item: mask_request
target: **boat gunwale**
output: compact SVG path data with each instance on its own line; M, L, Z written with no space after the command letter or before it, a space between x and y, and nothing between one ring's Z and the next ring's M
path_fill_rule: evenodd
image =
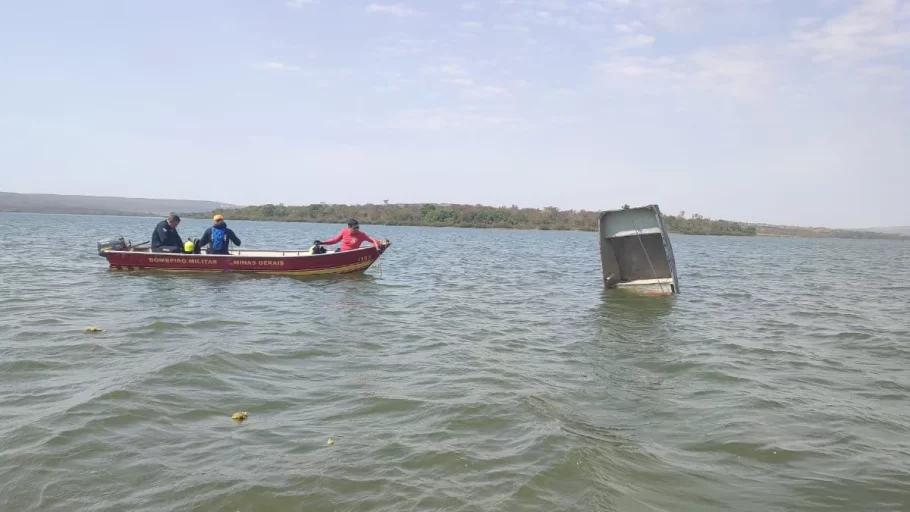
M134 255L139 254L153 256L194 257L219 258L231 258L254 257L261 259L291 259L345 255L363 252L374 253L377 260L391 244L384 247L369 246L346 251L333 251L324 253L310 254L310 249L286 250L278 250L256 249L240 250L235 253L227 254L188 253L178 252L153 252L147 249L137 250L105 250L104 254L115 254ZM271 254L280 252L289 254Z

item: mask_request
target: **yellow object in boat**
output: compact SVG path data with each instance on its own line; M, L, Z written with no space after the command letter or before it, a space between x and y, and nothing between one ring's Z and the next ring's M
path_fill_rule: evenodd
M193 241L191 240L187 240L184 245L185 252L187 253L191 253L195 250L195 245Z

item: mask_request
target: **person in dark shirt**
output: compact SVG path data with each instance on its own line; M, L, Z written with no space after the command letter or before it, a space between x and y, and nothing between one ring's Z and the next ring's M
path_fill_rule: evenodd
M175 213L170 213L166 220L161 221L156 227L152 235L150 244L152 252L184 252L183 242L176 229L180 222L180 217Z
M199 248L203 247L207 244L211 246L207 250L207 254L229 254L229 242L239 246L241 245L241 241L237 236L226 224L222 215L218 214L213 219L214 223L212 227L207 228L199 242Z

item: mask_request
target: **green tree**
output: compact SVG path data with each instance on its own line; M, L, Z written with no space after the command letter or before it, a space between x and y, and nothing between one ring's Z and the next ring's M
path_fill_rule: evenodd
M494 207L478 205L441 205L429 203L416 204L342 205L321 203L299 206L267 204L220 212L230 219L285 221L325 223L342 223L352 216L364 224L511 228L526 229L594 231L597 227L598 212L563 210L551 206L541 209L511 207ZM678 216L664 215L665 226L671 233L725 235L744 235L753 236L759 233L754 225L721 220L710 220L697 213L687 219L682 211ZM213 213L194 214L199 217L210 217Z

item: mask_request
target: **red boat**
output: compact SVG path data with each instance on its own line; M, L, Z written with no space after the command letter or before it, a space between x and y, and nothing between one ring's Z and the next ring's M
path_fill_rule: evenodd
M152 252L141 244L134 246L120 238L115 240L98 243L98 253L107 259L112 270L135 270L235 272L302 276L359 273L366 271L391 245L387 240L378 247L370 246L348 251L338 252L313 253L309 250L231 250L229 255L189 253Z

